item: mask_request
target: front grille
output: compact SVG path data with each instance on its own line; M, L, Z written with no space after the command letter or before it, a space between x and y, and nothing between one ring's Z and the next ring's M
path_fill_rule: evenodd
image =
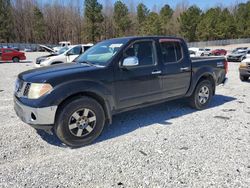
M20 97L18 98L23 97L27 97L28 95L28 94L30 87L31 84L23 81L24 80L19 79L16 81L15 92L15 96Z
M28 96L29 91L30 87L31 84L29 83L27 83L24 88L23 96Z

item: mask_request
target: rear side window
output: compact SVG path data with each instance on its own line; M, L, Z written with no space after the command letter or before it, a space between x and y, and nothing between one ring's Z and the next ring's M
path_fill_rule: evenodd
M164 63L170 63L177 62L182 59L182 48L179 42L162 42L160 43L161 47L161 48L163 60Z
M5 49L5 51L4 49L5 53L12 53L13 51L14 50Z

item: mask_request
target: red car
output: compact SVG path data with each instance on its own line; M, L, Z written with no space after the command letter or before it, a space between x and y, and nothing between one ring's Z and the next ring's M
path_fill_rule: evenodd
M0 61L6 62L7 61L19 62L21 60L26 60L26 58L25 53L21 52L18 51L13 49L7 48L0 48Z
M225 56L227 53L227 51L223 49L216 49L212 51L211 54L217 56Z

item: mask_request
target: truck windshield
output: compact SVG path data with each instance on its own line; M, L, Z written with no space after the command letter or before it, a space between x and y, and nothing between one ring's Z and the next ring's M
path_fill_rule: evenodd
M108 40L98 43L89 49L84 53L78 57L75 61L75 62L82 63L88 62L91 64L95 65L100 65L105 66L111 59L120 49L122 46L128 42L128 39L110 39L112 40Z

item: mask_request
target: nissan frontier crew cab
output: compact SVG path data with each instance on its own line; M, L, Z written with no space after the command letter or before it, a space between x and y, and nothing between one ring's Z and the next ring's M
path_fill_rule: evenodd
M189 98L191 106L199 110L206 108L212 99L217 85L222 84L226 81L226 76L228 65L224 58L204 58L198 57L191 60L187 46L183 39L170 37L156 37L131 37L111 39L100 42L81 55L71 64L54 65L50 67L44 67L24 72L18 75L14 97L15 111L22 121L37 129L42 129L50 132L52 128L60 140L67 145L71 147L79 147L93 142L102 132L105 123L112 123L112 115L125 111L179 98Z

